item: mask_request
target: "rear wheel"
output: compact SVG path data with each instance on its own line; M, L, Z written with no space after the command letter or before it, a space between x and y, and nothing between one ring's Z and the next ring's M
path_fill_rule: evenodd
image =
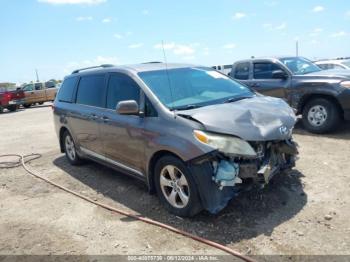
M4 108L0 106L0 114L3 113Z
M31 106L31 104L23 104L23 107L28 108L32 107Z
M305 128L309 131L313 133L318 133L320 134L332 131L336 128L340 121L340 113L337 106L329 100L322 98L314 99L307 103L303 110L302 117L303 115L302 121Z
M172 156L165 156L158 160L155 169L155 184L158 196L163 206L170 212L176 215L187 217L193 216L201 211L202 209L196 185L190 171L180 159Z
M72 137L68 131L67 130L64 134L62 139L64 147L65 154L70 164L74 165L78 165L82 163L82 159L78 156L76 149L76 147L74 141Z
M44 102L40 102L37 104L42 105L44 104Z

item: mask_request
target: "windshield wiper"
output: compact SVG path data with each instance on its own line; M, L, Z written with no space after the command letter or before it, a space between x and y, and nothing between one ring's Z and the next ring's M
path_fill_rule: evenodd
M241 97L233 97L228 99L223 102L225 103L230 103L245 99L252 98L252 96L243 96Z
M172 108L171 111L176 110L188 110L198 108L199 106L191 104L187 105L179 107Z

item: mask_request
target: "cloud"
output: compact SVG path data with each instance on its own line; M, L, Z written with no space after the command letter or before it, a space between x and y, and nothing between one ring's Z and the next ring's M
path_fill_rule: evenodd
M210 55L210 48L206 47L205 46L202 50L204 56L206 56Z
M230 44L226 44L222 47L225 49L234 49L236 46L236 44L232 43L228 43Z
M127 47L133 49L134 49L142 47L144 44L142 43L134 43L136 44L131 44Z
M108 23L112 22L112 19L110 18L104 18L102 21L102 23Z
M195 53L195 49L193 45L193 44L188 45L182 44L168 43L164 43L164 45L163 45L160 43L154 46L155 49L162 49L164 46L164 50L172 50L172 52L176 55L183 55L187 56L191 55ZM197 42L196 44L198 44Z
M278 5L278 2L276 1L266 1L263 3L267 6L272 7Z
M287 24L284 22L274 28L277 30L284 30L286 28Z
M173 49L174 54L181 55L190 55L194 53L196 51L193 48L187 45L177 45L174 49L174 51Z
M350 18L350 10L348 10L345 14L346 17Z
M75 5L81 4L90 5L96 5L101 4L106 2L108 0L37 0L38 2L43 3L51 4L56 5L62 5L66 4Z
M73 71L77 69L82 68L93 66L96 66L104 64L120 64L119 59L115 57L111 56L98 56L93 59L89 59L77 62L75 61L70 62L65 66L64 71L65 74L69 74Z
M330 35L332 37L336 37L334 38L338 37L342 37L347 35L348 34L344 31L338 31L340 32L336 32Z
M321 12L325 10L325 8L324 7L319 5L320 6L315 6L312 10L312 12L317 12L315 13L320 12Z
M270 31L275 30L282 30L286 29L287 25L284 21L283 23L276 25L274 25L270 23L265 23L261 26L265 29Z
M156 49L162 49L164 48L166 50L170 50L174 48L175 47L175 43L163 43L165 44L160 43L158 44L157 44L153 47Z
M322 31L323 33L323 29L321 28L315 28L309 35L310 37L314 37L318 36Z
M122 39L124 37L120 34L116 33L112 36L118 39Z
M149 10L145 9L143 11L142 9L142 14L146 16L150 14Z
M89 16L79 16L81 17L76 17L76 21L82 22L83 21L89 21L93 20L93 17Z
M238 12L233 15L233 19L238 20L243 18L247 16L245 13L241 12Z

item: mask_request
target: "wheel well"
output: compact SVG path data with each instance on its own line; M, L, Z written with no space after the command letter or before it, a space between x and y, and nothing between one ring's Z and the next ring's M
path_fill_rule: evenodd
M69 130L65 127L63 127L60 129L59 136L59 140L61 153L62 153L66 152L64 151L63 140L63 134L67 131Z
M337 99L334 97L330 95L314 94L313 95L309 95L303 98L300 104L299 108L298 113L302 113L306 104L310 102L310 101L314 99L321 98L325 99L331 102L336 105L342 117L343 117L344 113L342 108Z
M149 191L152 193L156 192L155 191L155 184L154 175L155 166L157 162L160 158L165 156L168 155L175 157L181 160L182 160L180 157L173 153L169 151L165 150L161 150L161 151L156 152L152 157L149 163L148 170L148 177Z

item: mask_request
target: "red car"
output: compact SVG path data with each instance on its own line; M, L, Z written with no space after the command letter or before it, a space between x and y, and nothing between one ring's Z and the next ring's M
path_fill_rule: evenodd
M21 90L8 90L7 88L1 87L0 88L0 113L2 113L5 108L9 110L10 111L16 111L19 107L24 101L24 92Z

